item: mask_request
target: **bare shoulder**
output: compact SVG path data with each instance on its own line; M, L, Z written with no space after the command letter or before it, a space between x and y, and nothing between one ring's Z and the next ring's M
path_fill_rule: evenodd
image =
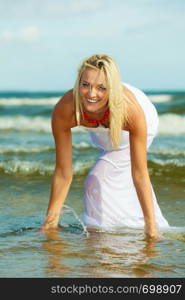
M133 133L138 130L145 127L146 126L146 122L145 117L143 110L138 102L135 97L135 96L128 88L124 87L124 92L125 96L129 99L127 107L128 117L128 121L125 127L125 129Z
M53 123L57 124L56 123L60 124L60 128L67 129L69 129L73 127L74 119L74 111L75 113L74 104L73 93L73 89L72 89L65 93L63 97L59 99L59 100L56 104L53 110L52 117L52 125Z

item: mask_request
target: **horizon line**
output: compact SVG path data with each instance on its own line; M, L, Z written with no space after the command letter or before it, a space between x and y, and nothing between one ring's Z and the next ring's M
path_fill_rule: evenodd
M10 93L11 94L15 93L22 94L37 94L35 93L42 94L61 94L66 93L66 92L71 89L61 90L25 90L13 89L9 90L3 89L4 90L0 90L0 95L2 94L6 94ZM185 93L185 89L152 89L146 88L148 89L140 89L145 93L160 93L164 94L173 93Z

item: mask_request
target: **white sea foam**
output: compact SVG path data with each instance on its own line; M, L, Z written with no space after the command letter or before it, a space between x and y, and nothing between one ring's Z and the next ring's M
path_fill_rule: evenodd
M13 97L11 98L0 98L0 106L44 106L49 105L53 106L54 105L58 102L61 97L57 97L41 98L26 98L28 97L22 98L17 98ZM167 102L172 100L173 98L173 96L168 94L158 94L156 95L148 95L148 96L152 102Z
M13 117L0 117L0 130L9 130L24 131L43 132L51 132L51 120L50 118L40 117L41 116L34 117L17 116Z
M185 134L185 116L174 114L164 114L159 117L159 129L158 131L159 135L181 135Z
M74 174L76 175L76 174L80 175L81 174L85 174L83 173L91 168L89 167L92 167L94 161L93 160L89 160L87 161L83 161L85 162L79 161L75 162L73 169Z
M163 102L167 102L171 101L173 96L172 95L164 94L159 95L161 94L157 95L148 95L149 99L153 102L159 102L157 103L161 102L159 103Z
M46 132L50 133L51 131L51 118L43 117L40 116L32 117L17 115L19 116L7 117L1 116L0 119L0 130L8 130L25 131L42 132ZM78 127L72 128L72 132L83 132L85 131L82 126Z
M47 165L46 164L41 162L27 161L19 160L15 159L13 160L5 161L1 161L0 164L0 169L1 169L5 172L3 173L12 174L16 173L23 174L27 174L25 175L37 173L41 175L48 175L53 173L54 167L55 166Z
M41 153L49 151L55 151L55 149L54 144L50 146L37 145L33 145L27 144L25 145L5 144L0 146L0 154L15 153ZM72 145L74 149L84 149L93 148L93 146L89 143L83 142L79 142L81 143L73 143L73 145Z
M79 142L81 143L76 144L78 143L74 143L73 146L75 149L85 149L90 148L94 148L96 147L91 144L86 142Z
M167 159L166 160L157 158L153 158L152 161L153 162L161 166L170 166L168 165L179 167L184 167L185 165L185 161L184 159L180 160L175 158Z
M53 97L49 98L41 98L37 99L25 98L8 98L10 99L4 98L0 98L0 106L44 106L49 105L53 106L59 101L60 97Z
M167 156L178 156L185 157L185 149L181 148L178 148L170 146L166 146L162 145L164 146L160 146L156 148L151 147L148 152L152 154L160 154L165 156L169 155Z
M9 144L2 144L0 148L0 154L8 154L29 153L27 154L36 153L42 153L50 151L55 151L55 147L53 142L53 145L43 146L45 145L33 145L27 144L23 145ZM182 144L182 146L178 148L174 146L170 145L164 145L166 144L155 147L150 147L148 153L154 154L158 154L172 156L178 156L185 157L185 150ZM97 148L90 143L86 142L80 142L78 143L73 143L73 145L72 145L74 149L86 149L93 148ZM82 166L77 164L76 169L76 170L80 170Z

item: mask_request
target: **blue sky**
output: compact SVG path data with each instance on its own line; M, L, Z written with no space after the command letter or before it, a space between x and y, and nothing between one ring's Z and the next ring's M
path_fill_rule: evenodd
M97 53L104 53L110 55L116 60L121 72L122 80L143 89L157 89L180 90L185 90L185 0L179 0L70 0L0 0L0 90L65 90L71 88L74 84L77 68L84 57Z

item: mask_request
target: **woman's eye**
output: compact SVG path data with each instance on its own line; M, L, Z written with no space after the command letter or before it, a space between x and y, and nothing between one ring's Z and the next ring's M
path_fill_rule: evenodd
M100 86L98 89L101 91L105 91L107 89L104 87Z
M89 84L87 83L82 83L82 86L85 87L89 87Z

